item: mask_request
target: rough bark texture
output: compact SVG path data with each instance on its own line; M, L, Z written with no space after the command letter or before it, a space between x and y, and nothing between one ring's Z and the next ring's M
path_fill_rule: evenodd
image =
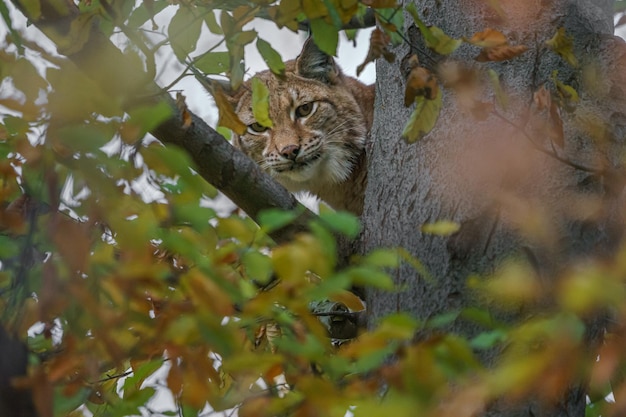
M612 37L612 2L584 0L538 1L499 1L508 19L501 19L485 1L415 1L422 18L455 38L468 37L487 28L501 30L513 44L526 44L530 49L518 58L500 63L476 63L477 48L465 44L448 59L470 68L491 68L501 75L500 80L512 101L506 111L498 110L510 121L532 132L533 128L527 116L534 91L550 79L553 70L579 90L582 100L574 116L564 114L565 144L559 155L591 170L577 169L548 155L553 146L542 136L533 143L512 124L493 115L479 122L459 104L458 93L445 89L443 107L435 129L417 144L410 145L400 139L402 128L412 110L403 107L405 75L400 65L379 60L377 64L377 89L375 119L368 151L369 182L366 192L360 251L365 252L377 247L404 246L426 265L435 280L427 281L407 264L393 273L396 283L406 289L398 294L370 290L367 295L369 323L391 312L409 312L422 319L476 303L466 285L469 274L493 272L499 261L511 256L526 258L536 269L541 277L554 277L571 260L610 251L618 240L614 225L622 223L616 210L623 184L611 180L609 174L616 165L623 145L625 109L621 81L615 70L624 55L623 45ZM583 416L585 407L584 389L574 387L555 408L545 408L531 401L516 409L494 409L487 414L502 416ZM594 68L596 84L587 83L580 69L574 69L542 45L553 36L559 26L574 37L574 48L583 68ZM430 62L423 41L416 27L410 27L408 36L413 48L403 43L395 52L400 61L415 53L424 64ZM461 224L461 231L448 238L423 234L420 225L438 220L452 220ZM600 146L578 118L582 116L598 118L614 127ZM467 335L476 334L472 324L459 319L449 329ZM602 213L586 213L581 207L588 201L602 202ZM477 97L482 101L493 101L493 91L486 82ZM540 234L523 226L531 219L542 219ZM596 341L600 326L589 327L589 341ZM483 357L487 364L494 358Z

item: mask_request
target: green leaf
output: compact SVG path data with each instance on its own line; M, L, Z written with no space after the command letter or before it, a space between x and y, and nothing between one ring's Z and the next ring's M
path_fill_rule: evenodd
M76 391L73 395L69 396L65 395L63 387L59 386L54 389L53 413L54 417L66 417L71 412L86 402L91 392L91 390L87 388L82 388Z
M251 79L252 95L252 108L254 117L257 123L258 123L265 127L271 128L273 124L269 114L269 91L266 85L261 80L256 77Z
M455 51L462 43L462 40L451 38L438 27L434 26L427 26L420 18L415 3L412 2L407 5L406 9L412 17L419 29L427 46L436 52L442 55L448 55Z
M36 100L39 95L39 91L45 89L48 85L44 79L39 74L32 63L26 59L18 59L15 63L11 71L11 78L13 78L13 84L26 95L26 100Z
M200 70L206 74L220 74L228 72L230 61L230 56L228 52L222 51L216 52L208 52L204 54L199 57L194 59L193 64L196 68Z
M8 133L12 136L16 136L26 134L30 129L29 123L22 118L8 115L4 116L3 123L6 128Z
M338 43L338 33L336 28L328 23L322 18L310 19L310 23L313 39L316 45L325 53L331 56L335 56L336 54Z
M385 290L393 290L395 287L393 282L389 275L384 272L374 268L358 266L349 269L347 272L352 280L353 284L359 286L368 286Z
M378 330L385 333L386 337L394 339L407 340L412 339L419 324L419 322L408 314L404 313L397 313L386 316L383 320Z
M219 35L222 35L223 33L222 29L219 25L216 18L215 14L216 10L209 10L204 16L204 21L211 33Z
M258 218L259 225L264 232L268 233L281 228L291 223L301 214L301 210L286 211L279 209L268 209L260 212Z
M401 34L404 30L404 14L396 7L391 8L377 9L377 14L382 18L376 20L385 22L382 25L384 30L391 38L392 45L396 46L401 44L404 42L403 37Z
M427 321L427 328L441 328L446 326L456 321L460 314L460 311L452 311L435 316Z
M416 107L405 127L402 133L402 137L409 143L413 143L422 138L432 130L437 120L441 109L442 101L442 94L441 89L439 89L436 97L430 101L423 96L416 96Z
M168 34L171 44L173 50L179 60L184 62L190 53L194 51L201 32L202 24L202 20L195 16L192 7L181 5L171 20L168 29Z
M161 101L155 105L139 106L129 110L130 120L136 125L140 126L144 133L150 131L158 126L172 115L172 109L165 101Z
M34 21L38 21L41 16L41 5L39 0L21 0L19 4L23 7L29 20Z
M490 331L481 333L475 337L470 341L470 346L474 349L489 349L494 347L498 344L502 342L506 339L507 333L500 329Z
M172 217L176 220L177 224L190 224L196 232L202 232L211 226L209 221L217 217L215 210L209 207L204 207L200 206L194 201L188 204L180 203L171 206L172 213Z
M285 71L285 65L280 55L270 44L270 43L258 37L256 44L258 50L264 60L270 69L273 73L279 76L283 76Z
M418 11L415 3L410 1L406 8L409 13L418 27L421 33L424 38L426 44L430 47L430 45L437 45L438 41L434 34L431 32L424 22L420 19Z
M327 9L332 22L336 29L341 29L342 25L342 21L340 16L337 10L333 4L330 0L323 0L323 2Z
M115 133L113 126L108 126L104 123L93 123L95 124L74 125L70 125L60 128L56 137L59 143L66 145L70 151L83 152L95 152L108 143L112 138Z
M4 235L0 235L0 258L5 260L10 259L18 255L20 250L20 246L17 243L15 238Z
M124 392L124 398L127 398L140 390L143 383L146 379L160 368L163 364L163 360L160 358L145 362L133 367L133 374L124 380L123 388Z
M368 254L363 260L364 265L379 267L388 267L395 268L399 266L400 261L399 252L395 249L384 249L380 248L374 250Z
M150 7L146 7L146 3L142 2L137 8L133 10L128 19L128 26L132 28L138 28L146 22L164 9L172 3L165 0L153 0Z
M18 52L21 56L24 52L23 43L21 38L20 33L13 28L12 20L10 12L5 2L0 2L0 13L9 31L12 40L15 44L18 50Z
M323 223L332 230L343 234L352 239L356 237L360 231L360 224L358 218L354 215L350 213L341 211L337 212L331 211L321 211L319 216Z
M248 277L263 284L269 282L273 271L271 258L257 251L249 250L242 254L241 260L246 270Z
M310 303L310 307L319 305L320 302L322 304L331 302L326 299L343 290L345 290L351 286L351 279L349 274L339 273L324 279L314 287L307 291L307 297L313 301ZM319 312L319 309L314 311Z
M429 28L430 31L437 40L436 44L430 47L436 52L443 55L448 55L455 51L462 43L462 40L452 38L447 35L439 28L435 26Z
M441 236L447 236L458 232L460 228L460 224L452 221L445 220L441 220L436 222L423 224L421 228L421 231L426 234L431 234Z

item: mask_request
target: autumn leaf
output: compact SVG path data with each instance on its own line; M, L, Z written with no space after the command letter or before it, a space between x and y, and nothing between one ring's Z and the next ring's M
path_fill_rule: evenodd
M446 34L440 28L435 26L428 27L428 29L432 35L432 38L435 39L435 42L427 45L436 52L443 55L448 55L455 51L462 43L462 40L458 39L451 38Z
M508 60L517 56L529 49L524 45L517 45L513 46L506 44L504 45L483 48L480 53L475 59L479 62L496 61L501 61Z
M177 91L176 98L176 105L181 114L182 120L182 128L187 129L191 126L192 122L192 118L189 111L185 101L185 96L181 93Z
M460 39L455 39L450 37L446 34L439 27L433 26L427 26L420 18L416 7L414 3L411 3L405 8L411 15L414 21L418 27L422 35L427 46L436 52L442 55L448 55L455 51L460 46L462 42Z
M426 234L431 234L441 236L447 236L455 233L459 231L460 227L459 223L447 220L441 220L436 222L423 224L421 228L421 231Z
M370 44L368 52L364 62L357 67L357 76L360 74L367 64L374 61L382 56L389 62L393 62L396 55L389 51L388 46L391 40L390 36L381 30L377 28L372 33L370 39Z
M257 123L258 123L265 127L271 128L273 125L272 121L269 115L269 91L266 85L256 77L251 80L252 94L252 108L254 117Z
M507 40L505 36L500 32L493 29L488 28L483 31L478 32L469 39L465 39L466 42L479 47L484 48L489 48L503 45L507 44Z
M557 31L555 35L550 39L545 42L545 45L562 57L564 60L574 67L578 67L578 61L573 51L573 42L572 37L567 35L565 31L565 28L561 27Z
M576 90L572 86L564 84L557 77L558 73L555 69L552 74L552 79L557 89L559 105L566 111L570 112L574 111L580 99L578 94Z
M437 120L441 109L442 101L442 94L439 89L435 98L431 100L427 99L423 96L417 96L415 101L416 103L416 107L405 127L402 133L402 137L409 143L413 143L420 139L431 131Z
M420 66L415 55L413 55L408 62L411 70L408 76L405 91L404 103L406 107L410 106L415 100L416 96L422 96L429 100L433 99L437 96L439 89L436 77L431 72L425 68Z
M238 134L243 134L246 130L247 126L239 119L226 95L219 86L216 86L210 90L219 110L219 116L218 125L228 128Z

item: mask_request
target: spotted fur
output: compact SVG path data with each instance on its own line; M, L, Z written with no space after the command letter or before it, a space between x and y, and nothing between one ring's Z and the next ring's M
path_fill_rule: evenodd
M292 192L307 191L323 200L336 209L348 210L360 215L363 204L363 194L366 182L364 146L372 121L374 93L373 86L367 86L352 78L344 75L331 57L320 51L312 41L308 39L298 59L286 63L286 74L280 79L268 70L254 75L267 86L269 91L269 111L273 126L270 130L261 126L254 120L249 80L235 97L236 103L235 110L241 121L249 127L243 135L234 135L233 143L247 154L279 182Z

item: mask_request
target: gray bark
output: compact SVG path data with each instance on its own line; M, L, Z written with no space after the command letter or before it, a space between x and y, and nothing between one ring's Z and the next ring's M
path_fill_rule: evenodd
M405 290L395 293L367 290L369 325L391 312L408 312L422 319L477 304L465 283L470 274L489 274L502 260L513 256L526 259L546 281L546 290L552 278L571 262L584 257L610 253L617 243L621 221L615 210L624 184L613 174L618 167L618 150L623 150L625 110L622 81L615 70L624 60L624 46L613 38L612 2L583 0L499 2L509 19L501 19L484 1L415 1L416 5L426 23L438 26L451 37L470 36L489 27L503 32L512 44L526 44L530 50L517 58L499 63L478 63L473 60L479 49L465 44L449 58L469 67L495 70L511 101L508 111L498 110L509 120L532 131L527 118L533 92L550 79L553 70L559 70L559 79L577 88L582 99L574 115L564 115L565 145L558 155L591 170L581 170L550 156L551 143L543 137L535 138L535 145L517 128L493 115L479 122L457 102L458 95L448 89L444 91L443 106L435 129L417 144L407 144L400 138L403 126L413 109L403 107L405 79L401 64L378 60L375 117L368 153L368 186L366 191L360 251L364 253L376 247L404 247L425 264L434 279L428 282L407 264L392 272L393 280ZM516 409L499 409L495 405L487 415L510 416L583 416L585 408L584 388L574 387L554 409L531 401ZM595 65L598 84L586 85L581 70L572 68L559 57L542 46L562 25L574 39L574 49L583 69ZM424 64L440 58L427 51L416 27L408 27L410 46L405 43L394 51L399 62L415 53ZM610 125L603 146L598 146L575 118L582 114L592 114ZM448 238L421 233L420 225L437 220L453 220L461 225L460 231ZM451 331L470 336L479 331L474 324L459 319L450 326ZM534 233L524 229L525 215L541 215L543 233ZM590 200L602 202L603 213L592 215L577 209ZM602 329L597 322L589 326L589 343L595 343ZM493 100L492 89L485 83L477 98L484 102ZM487 364L494 361L493 352L482 357ZM537 303L551 303L548 298Z

